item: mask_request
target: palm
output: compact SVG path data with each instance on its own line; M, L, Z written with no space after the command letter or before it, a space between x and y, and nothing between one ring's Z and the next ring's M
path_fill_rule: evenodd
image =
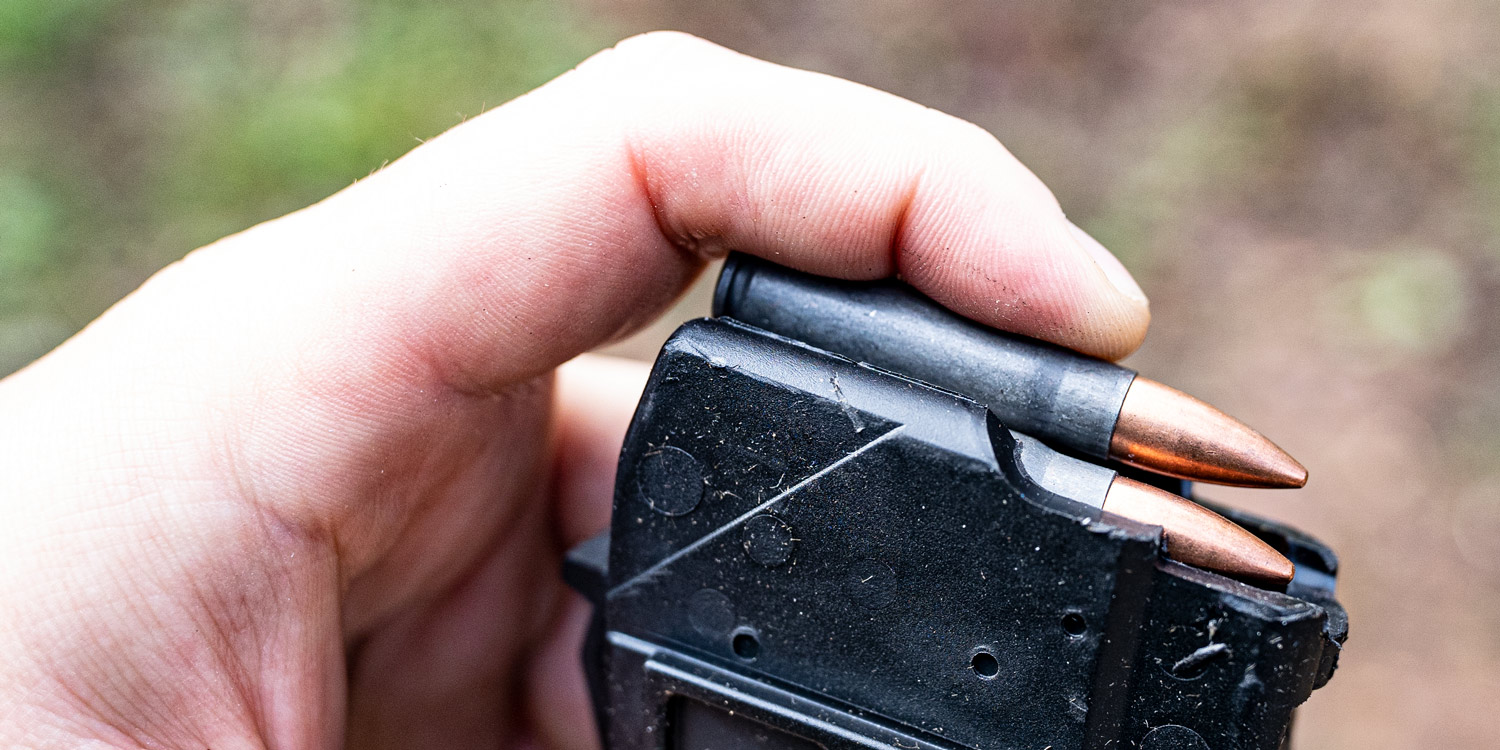
M352 583L347 601L388 603L393 591L410 592L405 607L381 613L368 632L350 634L350 747L513 746L518 738L531 738L546 747L585 748L596 743L583 688L578 648L587 608L561 583L560 560L567 547L601 528L607 518L614 457L646 368L635 363L596 361L571 365L561 390L567 404L554 409L549 390L532 384L478 404L463 422L474 432L498 436L479 450L423 459L432 474L412 480L412 486L445 488L423 504L381 569Z

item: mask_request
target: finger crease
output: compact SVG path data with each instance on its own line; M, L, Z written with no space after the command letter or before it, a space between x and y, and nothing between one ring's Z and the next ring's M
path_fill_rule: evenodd
M627 132L622 138L632 179L644 200L661 237L672 246L681 250L691 252L693 243L692 239L670 229L663 220L659 202L649 179L650 170L640 149Z
M926 164L919 164L914 175L908 180L908 186L900 200L899 209L894 220L887 251L889 266L898 276L902 275L901 259L904 254L906 232L912 210L923 186L927 169Z

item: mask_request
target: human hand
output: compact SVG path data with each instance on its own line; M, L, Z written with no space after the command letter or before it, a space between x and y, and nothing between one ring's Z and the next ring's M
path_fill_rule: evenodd
M530 94L462 125L322 203L202 248L160 273L66 344L0 384L0 740L25 747L273 748L529 746L584 749L596 745L577 652L587 612L559 581L560 553L607 525L616 453L644 378L644 367L592 359L558 366L657 317L712 257L734 248L825 275L867 279L896 274L970 318L1111 358L1137 347L1149 322L1146 301L1119 263L1067 223L1049 191L990 136L969 124L868 88L753 60L679 34L633 38Z

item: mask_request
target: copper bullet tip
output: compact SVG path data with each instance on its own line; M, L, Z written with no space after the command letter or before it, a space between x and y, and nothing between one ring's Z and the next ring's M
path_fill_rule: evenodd
M1295 488L1305 486L1308 471L1286 452L1248 426L1205 402L1148 378L1136 377L1127 391L1110 444L1110 457L1123 463L1170 476L1225 485L1265 488Z
M1250 582L1283 585L1291 580L1295 571L1293 563L1265 542L1227 519L1189 500L1136 481L1116 476L1107 492L1103 510L1140 522L1163 527L1168 557L1185 564L1207 569Z

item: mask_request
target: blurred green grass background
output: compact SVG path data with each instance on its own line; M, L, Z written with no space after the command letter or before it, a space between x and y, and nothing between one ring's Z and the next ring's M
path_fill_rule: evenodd
M1152 297L1156 323L1146 347L1130 364L1218 404L1262 429L1308 463L1313 482L1296 494L1209 490L1206 494L1296 523L1334 544L1346 561L1340 590L1354 627L1340 673L1304 707L1295 735L1303 748L1500 747L1500 726L1482 707L1500 705L1500 211L1500 5L1480 0L1409 2L1098 2L633 0L396 2L392 0L276 0L254 3L81 0L0 1L0 374L46 352L160 267L195 247L324 197L452 126L544 82L621 36L654 28L681 28L763 58L855 79L970 119L991 130L1053 187L1071 216L1124 259ZM646 357L679 319L707 311L702 284L664 322L613 349Z
M608 34L579 25L574 10L540 2L279 2L251 3L115 2L108 0L8 0L0 6L0 277L0 370L9 371L47 350L159 267L194 247L315 201L382 166L426 138L544 82L611 40Z

